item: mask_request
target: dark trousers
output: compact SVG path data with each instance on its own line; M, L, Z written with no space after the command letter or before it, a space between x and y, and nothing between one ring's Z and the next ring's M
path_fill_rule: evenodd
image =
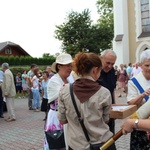
M4 101L3 103L2 91L0 87L0 116L3 116L3 109Z
M114 135L115 133L115 120L112 118L110 118L108 125L110 130Z
M28 93L28 107L31 108L32 108L32 104L33 94L31 90L29 90Z

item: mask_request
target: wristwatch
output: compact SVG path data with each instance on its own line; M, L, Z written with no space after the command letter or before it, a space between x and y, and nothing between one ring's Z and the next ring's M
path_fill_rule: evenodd
M135 122L135 126L137 130L138 128L139 119L136 119Z

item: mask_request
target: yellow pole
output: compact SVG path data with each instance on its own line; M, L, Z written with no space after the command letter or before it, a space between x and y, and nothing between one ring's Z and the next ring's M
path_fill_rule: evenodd
M120 130L111 138L107 141L106 142L106 143L101 146L100 149L101 150L105 150L110 146L119 138L122 136L122 129Z
M104 144L100 147L100 150L105 150L114 143L114 141L112 137L111 139L110 139Z

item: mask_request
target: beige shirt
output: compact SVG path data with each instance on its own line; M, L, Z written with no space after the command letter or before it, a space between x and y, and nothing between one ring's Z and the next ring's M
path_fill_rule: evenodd
M103 143L109 139L113 134L109 131L108 125L104 122L109 120L109 115L111 107L111 97L110 93L106 88L102 87L96 92L96 93L85 102L84 103L80 103L80 102L76 96L75 97L78 108L82 118L84 118L84 123L88 132L88 134L91 140L91 143ZM70 95L69 88L69 84L66 84L61 90L59 95L58 108L58 119L64 121L62 120L66 120L68 121L67 132L67 142L69 146L73 149L85 150L89 150L89 144L86 139L80 124L77 117Z
M16 93L15 85L14 82L14 78L12 72L8 69L7 69L4 74L4 76L2 86L2 90L3 96L8 97L15 97Z

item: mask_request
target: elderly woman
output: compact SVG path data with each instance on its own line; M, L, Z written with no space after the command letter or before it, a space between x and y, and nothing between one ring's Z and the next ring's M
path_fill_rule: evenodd
M128 93L127 98L129 106L130 105L138 105L136 106L140 109L137 111L137 115L140 113L142 117L142 115L139 111L143 106L142 106L145 102L148 103L149 102L146 102L149 99L150 91L150 55L150 49L146 49L148 50L143 51L140 56L140 59L142 71L139 73L128 82ZM143 150L146 148L150 149L146 146L148 146L150 142L148 139L145 131L140 131L134 130L131 134L131 139L130 148L131 150L135 150L139 149ZM138 120L137 121L136 119L135 124L138 125ZM146 109L145 112L147 111Z
M57 118L57 109L58 104L57 102L60 90L66 83L68 83L67 77L68 78L72 70L72 58L70 54L61 54L56 58L56 62L52 65L52 70L57 73L56 74L52 76L48 83L47 87L48 103L50 103L50 109L48 113L47 119L45 127L45 130L50 132L58 130L63 130L63 126L59 121ZM45 148L47 144L48 146L49 144L49 149L59 149L58 148L58 144L60 144L60 142L57 142L54 146L53 148L51 147L53 143L49 142L47 143L48 139L46 140L45 138ZM59 147L60 148L65 148L63 147Z
M89 137L89 142L85 135L82 127L79 122L78 117L75 110L70 93L70 85L68 84L65 85L60 92L58 104L58 118L62 124L67 124L67 142L69 146L69 150L89 150L91 144L98 149L105 142L114 134L109 130L109 126L107 124L109 120L109 115L111 107L111 96L109 91L105 88L99 85L96 81L99 78L102 67L101 61L98 55L93 53L79 53L75 55L73 64L75 73L80 77L73 83L73 91L75 99L76 104L86 129ZM115 145L114 144L107 150L116 150Z

